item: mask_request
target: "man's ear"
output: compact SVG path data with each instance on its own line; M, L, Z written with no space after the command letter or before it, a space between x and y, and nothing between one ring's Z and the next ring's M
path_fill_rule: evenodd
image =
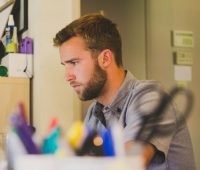
M107 49L106 49L104 50L100 53L100 54L98 58L98 62L101 67L103 68L107 68L112 62L113 58L113 54L111 50Z

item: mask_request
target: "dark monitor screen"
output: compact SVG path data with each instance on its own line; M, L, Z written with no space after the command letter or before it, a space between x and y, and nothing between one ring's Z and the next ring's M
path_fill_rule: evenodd
M11 13L12 13L14 17L15 25L17 27L18 31L18 36L21 37L22 33L28 29L28 0L15 0L15 3Z

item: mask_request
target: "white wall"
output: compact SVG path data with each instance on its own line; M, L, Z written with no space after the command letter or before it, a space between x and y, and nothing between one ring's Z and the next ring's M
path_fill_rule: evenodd
M155 0L147 1L147 36L148 34L147 41L147 79L155 79L160 81L168 88L170 88L177 83L174 81L174 70L173 59L172 55L173 51L182 51L191 52L193 56L192 75L192 81L188 83L188 88L192 89L195 99L195 104L191 115L189 118L188 123L194 149L197 167L197 169L200 169L200 148L199 150L200 138L199 131L200 127L199 123L200 115L199 116L200 107L199 102L200 104L200 77L199 75L200 69L199 65L200 61L199 53L200 55L200 50L199 46L200 42L200 23L198 18L200 17L200 2L195 0L171 0L165 1ZM194 41L195 43L194 48L176 48L171 46L171 38L170 34L171 30L181 30L190 31L194 32Z
M145 46L145 9L144 0L128 0L124 1L120 0L82 0L81 3L81 14L84 14L103 11L106 17L110 18L114 22L116 23L118 27L122 37L122 42L123 60L124 66L128 69L137 77L141 79L146 79Z
M60 123L63 128L67 128L72 122L75 119L80 115L79 103L76 96L64 80L64 68L61 66L60 61L58 50L57 48L53 47L53 39L56 33L62 28L80 15L80 4L79 0L62 0L56 1L42 0L34 0L29 2L29 29L27 34L34 39L34 76L32 82L32 106L33 122L37 129L38 133L43 133L46 129L49 122L51 118L55 116L59 119Z

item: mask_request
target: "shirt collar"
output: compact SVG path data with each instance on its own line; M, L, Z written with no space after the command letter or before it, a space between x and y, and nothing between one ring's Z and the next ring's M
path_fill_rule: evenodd
M130 88L132 88L135 83L136 79L137 80L131 73L132 72L126 71L126 75L124 80L119 90L115 96L114 97L111 103L108 105L104 107L103 112L105 113L111 109L112 110L115 112L120 112L120 114L123 107L125 100L128 95L129 91L130 93Z

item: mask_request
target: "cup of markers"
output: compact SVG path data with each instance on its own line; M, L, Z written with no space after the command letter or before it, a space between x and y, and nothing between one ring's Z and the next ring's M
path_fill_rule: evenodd
M19 104L16 111L11 115L10 120L11 128L7 134L6 145L6 153L8 162L8 166L10 169L14 168L14 162L16 158L20 155L25 155L29 154L40 155L50 154L64 157L75 156L87 156L104 157L108 156L110 157L115 156L119 156L125 155L124 147L121 136L122 138L121 130L119 126L111 126L115 128L104 129L99 131L85 127L82 121L78 121L74 122L67 132L61 131L57 118L53 118L50 123L44 136L39 138L41 140L36 140L37 132L33 132L33 128L29 125L26 116L24 106L23 104Z

